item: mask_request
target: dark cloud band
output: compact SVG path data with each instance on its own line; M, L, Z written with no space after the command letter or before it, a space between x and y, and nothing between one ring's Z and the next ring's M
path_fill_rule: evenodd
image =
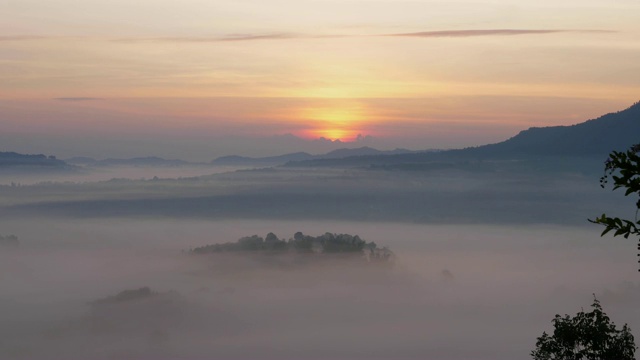
M454 30L432 31L388 34L364 35L322 35L287 33L243 34L232 34L219 36L203 37L154 37L144 38L134 37L109 39L109 41L126 43L149 42L190 43L240 42L276 40L313 39L347 38L368 37L396 37L419 38L452 38L475 37L504 36L537 35L564 33L615 33L616 31L607 30L543 29L474 29L472 30ZM0 36L0 41L18 41L50 39L59 39L59 37L33 36Z
M157 38L135 39L121 39L118 41L129 41L133 42L142 41L175 42L234 42L251 41L274 40L307 39L336 38L379 37L400 37L433 38L470 37L493 36L506 36L567 33L612 33L615 31L603 30L580 30L558 29L483 29L479 30L456 30L434 31L390 34L383 34L363 36L364 35L316 35L285 33L265 34L238 34L215 37L179 37Z
M382 36L405 37L435 38L452 37L468 37L491 36L503 36L526 35L542 34L565 33L609 33L614 31L600 30L576 30L554 29L488 29L484 30L460 30L438 31L415 32L411 33L404 33L384 35Z

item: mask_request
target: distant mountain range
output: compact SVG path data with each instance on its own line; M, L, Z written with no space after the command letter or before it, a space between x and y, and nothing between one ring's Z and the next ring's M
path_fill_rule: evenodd
M351 149L345 148L332 151L325 154L318 155L314 155L304 152L298 152L276 156L264 157L256 157L228 156L220 157L212 161L212 165L241 166L270 166L281 165L290 162L295 162L324 159L340 159L350 157L380 155L393 155L414 153L414 151L403 149L398 149L387 151L383 151L368 147L362 147Z
M348 157L341 159L315 159L288 163L287 166L293 167L302 166L368 166L398 164L413 164L458 161L497 160L514 160L569 157L582 157L605 158L613 150L626 150L631 146L640 142L640 101L626 109L615 113L611 113L585 122L569 126L535 127L522 131L514 137L499 143L461 149L432 152L418 152L385 156L375 155L352 157Z
M34 170L38 169L55 170L62 170L74 168L74 167L61 160L57 160L55 156L48 156L41 154L33 155L14 153L16 152L0 152L0 169L11 170Z
M280 165L292 161L304 161L313 159L313 155L303 152L298 152L276 156L256 158L239 156L235 155L219 157L211 162L212 165L229 166L247 166L251 165L266 166Z
M343 148L319 155L300 152L276 156L263 157L226 156L217 158L210 163L194 163L182 160L170 160L157 157L139 157L127 159L110 159L98 160L88 157L77 157L61 161L52 156L19 154L14 152L0 152L0 169L22 169L61 170L78 169L76 165L93 167L106 166L167 167L216 165L233 166L275 166L284 164L291 167L305 167L320 166L335 167L403 165L411 167L415 164L422 166L427 163L431 167L454 161L506 160L572 157L598 157L604 159L611 150L624 150L635 144L640 142L640 101L624 110L571 126L535 127L523 131L511 138L499 143L462 149L441 151L423 151L419 152L402 149L382 151L367 147L351 149Z
M170 167L211 165L218 166L272 166L284 164L291 161L301 161L317 159L338 159L352 156L375 155L386 155L411 153L410 150L402 149L398 149L390 151L382 151L367 147L351 149L344 148L332 151L328 153L319 155L314 155L304 152L298 152L275 156L263 157L247 157L232 155L217 158L209 163L198 163L175 159L165 159L157 156L129 158L125 159L119 158L110 158L102 160L98 160L90 157L76 157L64 160L70 164L92 167L128 166L137 167Z
M190 165L204 165L201 163L192 163L187 161L176 159L171 159L171 160L153 156L154 157L140 157L125 159L110 158L102 160L97 160L90 157L76 157L64 160L71 164L77 165L99 167L115 166L158 167L176 167Z
M535 127L522 131L517 135L503 142L478 147L452 151L467 155L486 157L540 156L605 156L613 150L625 150L635 144L640 142L640 101L626 109L615 113L607 114L596 119L589 120L585 122L569 126Z

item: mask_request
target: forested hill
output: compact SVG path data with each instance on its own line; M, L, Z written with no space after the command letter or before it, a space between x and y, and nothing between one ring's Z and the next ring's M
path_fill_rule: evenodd
M613 150L624 150L635 144L640 142L640 102L622 111L607 114L598 118L570 126L534 127L523 131L508 140L494 144L454 151L478 156L499 157L519 155L526 156L583 156L600 155L604 156Z
M604 158L613 150L624 150L635 144L640 142L640 101L625 110L609 114L581 123L569 126L538 127L530 128L503 142L475 147L437 152L423 152L406 154L352 157L341 159L326 159L286 164L293 167L300 166L368 166L394 164L418 164L455 161L467 161L499 159L518 159L574 157Z
M63 168L72 167L72 166L61 160L56 159L54 156L46 156L41 154L35 155L28 155L11 152L0 152L0 169L4 168L27 167Z

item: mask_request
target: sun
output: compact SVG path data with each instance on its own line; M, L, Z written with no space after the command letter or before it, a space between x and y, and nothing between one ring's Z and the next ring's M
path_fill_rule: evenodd
M334 140L340 140L346 137L346 131L341 129L328 129L321 132L325 133L325 138L331 139Z
M333 128L331 129L316 129L309 132L316 138L325 137L323 138L329 139L335 141L335 140L346 141L351 141L355 140L356 136L355 131L348 130L344 129Z
M356 140L357 136L360 132L359 129L362 125L365 115L362 107L355 104L334 104L333 106L329 105L314 107L309 107L302 110L299 117L306 119L309 129L302 135L307 138L326 138L334 141L337 140L350 142Z

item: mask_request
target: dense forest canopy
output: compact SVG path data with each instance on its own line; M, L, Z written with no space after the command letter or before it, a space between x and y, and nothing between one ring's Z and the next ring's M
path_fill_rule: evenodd
M287 240L278 238L274 233L270 232L264 238L257 235L243 237L234 242L230 242L219 244L213 244L195 248L189 253L198 254L220 253L227 252L263 252L267 253L282 252L317 254L359 254L364 256L367 260L372 261L380 260L385 261L390 261L393 257L393 253L386 247L378 248L375 242L368 242L360 238L358 235L326 233L318 236L312 236L306 235L301 232L296 232L293 237Z

